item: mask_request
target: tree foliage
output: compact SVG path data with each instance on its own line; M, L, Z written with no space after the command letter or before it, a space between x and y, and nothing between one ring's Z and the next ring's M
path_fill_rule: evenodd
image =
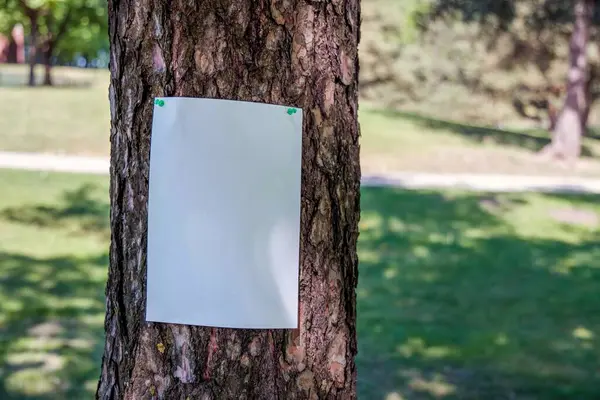
M549 84L548 89L560 87L567 98L559 115L550 118L550 129L553 133L553 145L554 153L568 155L570 159L579 155L579 138L585 130L591 105L600 95L597 89L600 66L599 60L589 60L589 42L598 42L598 25L600 21L600 2L593 0L566 1L562 0L433 0L428 13L422 15L423 27L425 31L433 20L449 18L458 18L464 21L476 21L481 27L482 36L487 37L490 48L496 46L499 38L509 36L514 43L513 52L506 54L504 65L509 68L533 62L545 77L553 61L566 55L557 54L561 44L569 60L569 79L563 81L563 85ZM558 139L562 134L564 144L574 136L578 136L570 150L558 149L560 144ZM570 111L577 116L566 126L563 122ZM576 73L583 78L575 80L570 78Z
M553 35L564 38L569 36L572 30L574 18L574 1L556 0L430 0L428 10L419 14L422 28L426 29L430 22L439 19L459 19L466 22L478 22L486 35L493 38L502 33L521 33L526 32L530 34L532 38L547 38ZM596 2L592 20L595 26L600 25L600 2ZM591 32L593 40L598 39L598 32L596 28Z
M0 9L0 30L8 31L13 24L22 23L29 38L28 44L37 46L40 50L45 46L52 45L52 55L64 61L71 59L76 53L95 55L99 50L108 50L107 23L107 3L101 0L0 0L0 3L4 3ZM35 15L37 26L37 36L34 43L32 43L32 19Z
M21 22L23 18L21 14L17 8L13 6L9 6L11 0L0 0L0 34L2 35L9 36L13 27L17 24Z
M569 49L568 45L573 28L574 16L574 1L554 0L430 0L428 9L417 16L422 33L428 31L440 20L474 23L479 27L479 39L485 42L489 51L497 51L503 55L492 67L507 70L531 66L535 67L546 79L546 90L554 90L561 85L556 80L556 63L562 64L561 71L566 67ZM600 23L600 2L596 2L592 18L593 25L590 34L590 43L598 42L600 38L598 27ZM600 60L593 51L589 63L593 77L600 77ZM593 99L600 97L600 92L594 87ZM521 82L518 87L531 86L526 82ZM542 87L534 87L539 91ZM510 51L504 49L509 47Z

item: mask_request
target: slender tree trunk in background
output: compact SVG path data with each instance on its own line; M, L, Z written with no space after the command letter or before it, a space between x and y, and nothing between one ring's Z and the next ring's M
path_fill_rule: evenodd
M587 129L590 112L592 106L594 101L593 86L597 78L597 72L590 68L586 82L585 91L585 100L584 107L582 113L582 135L585 136Z
M44 60L44 79L43 84L47 86L53 85L52 74L51 76L52 66L52 61L53 47L54 46L50 45L45 48L43 52Z
M38 30L37 15L34 17L30 17L30 26L31 24L29 51L29 74L28 85L33 87L35 84L35 69L37 62L37 52Z
M208 0L201 2L173 2L165 0L109 0L109 14L111 50L111 219L112 239L107 293L106 340L97 399L355 399L355 288L357 281L356 245L358 233L360 174L357 111L359 0L320 2L305 0ZM304 111L303 144L300 290L299 330L242 330L206 328L145 322L146 232L150 134L154 96L189 96L265 102L302 107Z
M34 8L30 7L26 0L17 0L22 12L29 20L30 24L29 47L29 71L28 86L35 86L35 68L37 61L37 56L39 33L39 28L40 8Z
M552 143L544 149L544 153L556 157L574 161L581 153L581 141L587 120L586 109L590 106L587 91L587 47L589 39L591 19L593 14L595 0L576 0L574 4L575 23L570 43L569 56L569 68L567 80L567 93L565 103L556 121L552 137Z
M52 72L52 57L59 41L60 41L66 32L69 23L70 23L73 13L73 8L69 7L59 24L52 31L47 33L42 45L42 49L44 61L44 85L51 86L53 83L51 72Z

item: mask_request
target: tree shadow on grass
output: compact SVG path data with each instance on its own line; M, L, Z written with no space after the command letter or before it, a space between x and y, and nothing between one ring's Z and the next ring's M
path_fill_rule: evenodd
M68 399L91 398L98 376L102 350L104 303L104 291L108 253L81 258L68 256L49 258L35 258L26 255L0 252L0 336L0 396L3 400L20 399Z
M538 237L524 237L515 232L515 228L500 217L502 213L527 202L527 197L517 194L481 195L469 194L443 195L438 192L406 191L386 188L362 189L361 237L359 241L360 275L358 292L358 326L359 354L357 358L359 391L362 398L383 399L395 392L396 398L415 399L443 398L448 399L596 399L600 397L600 375L597 368L600 350L597 340L600 333L600 303L597 295L600 284L600 247L597 234L581 235L583 239L571 242ZM587 196L588 205L598 203L599 196ZM555 198L570 199L566 196L550 195ZM577 197L575 202L584 202L584 197Z
M64 193L60 207L43 204L35 206L28 205L17 207L7 208L0 212L0 216L12 222L43 227L71 227L75 233L96 233L109 237L109 204L98 200L95 194L100 189L91 184L85 184L75 190Z
M46 257L34 256L25 249L18 251L0 251L0 400L47 400L92 398L96 388L103 346L103 325L105 310L104 293L107 275L108 251L84 253L79 248L66 254ZM40 227L64 236L65 231L80 235L95 235L97 244L107 243L109 235L109 209L105 193L91 185L83 185L76 190L64 192L61 201L2 209L0 217L18 225Z
M394 118L402 118L413 122L431 131L440 130L448 131L462 136L475 143L493 143L506 146L516 147L534 152L538 152L545 146L550 143L551 139L549 134L540 135L519 131L500 129L464 124L465 123L453 122L424 116L414 113L392 110L373 110L374 113ZM594 157L594 154L590 148L584 144L582 147L582 157Z

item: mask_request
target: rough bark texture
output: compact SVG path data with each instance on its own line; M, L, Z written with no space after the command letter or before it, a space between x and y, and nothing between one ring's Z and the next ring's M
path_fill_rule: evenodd
M359 0L312 1L304 0L225 0L185 1L147 0L109 0L109 28L111 44L111 217L112 237L105 326L107 335L97 399L350 399L355 397L355 288L357 280L356 244L358 233L360 174L357 111ZM146 230L150 134L154 96L183 96L234 99L298 106L304 109L299 330L239 330L206 328L145 322Z
M565 103L554 126L552 142L543 152L561 158L572 160L578 157L581 151L581 141L587 121L590 101L587 88L587 71L588 67L587 56L587 47L589 39L591 20L596 0L577 0L574 4L575 21L570 43L569 54L569 68L567 80L567 93Z

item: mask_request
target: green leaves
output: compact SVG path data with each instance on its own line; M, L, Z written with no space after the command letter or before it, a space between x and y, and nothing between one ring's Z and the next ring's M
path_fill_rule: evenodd
M107 2L99 0L0 0L0 33L7 33L15 23L22 23L28 36L31 31L32 15L36 16L39 35L37 42L38 46L52 45L55 55L65 60L71 60L77 53L94 56L101 50L108 50Z
M19 12L15 8L10 5L11 0L0 0L0 34L9 34L13 26L21 20L22 18Z

